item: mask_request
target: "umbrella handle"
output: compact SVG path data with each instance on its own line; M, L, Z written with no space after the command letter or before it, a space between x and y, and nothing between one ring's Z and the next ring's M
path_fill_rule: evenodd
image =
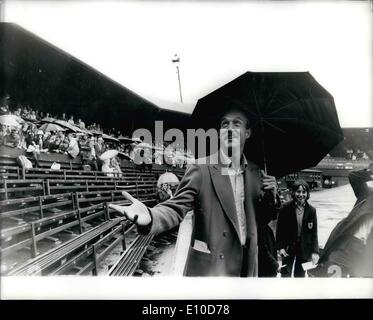
M264 140L264 132L263 123L263 119L261 117L260 121L260 124L262 137L261 142L262 142L261 146L262 144L263 163L263 169L266 175L267 173L267 165L266 156Z

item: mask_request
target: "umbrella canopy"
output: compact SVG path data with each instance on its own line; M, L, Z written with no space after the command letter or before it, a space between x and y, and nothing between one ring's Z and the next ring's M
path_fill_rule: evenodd
M77 127L71 124L66 121L62 120L55 120L53 123L57 124L74 132L80 132L80 129Z
M91 129L93 130L89 130L90 133L94 135L103 135L103 132L97 130Z
M43 124L40 128L40 130L43 130L45 132L56 131L54 132L61 131L65 131L65 129L59 125L54 123L47 123Z
M176 175L170 172L166 172L160 176L158 180L157 185L159 188L162 184L166 183L174 186L179 184L179 180Z
M114 149L112 150L108 150L103 153L99 158L103 161L110 159L118 155L118 150L114 150Z
M218 128L220 118L225 110L232 107L236 107L244 111L249 118L251 130L251 136L247 142L244 151L247 158L256 163L272 175L278 177L307 168L315 166L330 150L343 140L343 134L339 122L333 98L308 72L269 72L263 73L247 72L225 85L199 100L192 115L192 119L197 127L208 129L213 127Z
M120 141L116 138L106 134L102 134L102 138L105 140L119 143Z
M44 117L44 118L40 120L43 122L52 122L56 121L56 119L52 117Z
M55 124L57 124L75 133L81 132L80 133L88 134L88 131L86 130L84 130L75 125L73 125L66 121L62 120L56 120L52 122Z
M127 144L136 143L141 143L142 141L141 139L137 138L133 138L125 137L121 135L121 136L118 137L118 140L123 143Z
M15 115L1 115L0 118L0 123L4 125L13 126L17 127L25 121L20 117Z
M118 138L119 141L123 143L132 143L134 142L131 138L122 136L121 134Z

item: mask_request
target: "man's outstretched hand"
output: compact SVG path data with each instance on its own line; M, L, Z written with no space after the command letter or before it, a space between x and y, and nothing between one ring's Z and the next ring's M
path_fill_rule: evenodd
M150 224L151 222L151 217L146 206L141 202L135 198L131 196L128 192L124 191L123 190L122 194L124 198L132 202L132 204L128 206L122 206L114 204L109 204L109 208L111 208L119 212L125 216L128 219L136 223L141 226L146 226Z

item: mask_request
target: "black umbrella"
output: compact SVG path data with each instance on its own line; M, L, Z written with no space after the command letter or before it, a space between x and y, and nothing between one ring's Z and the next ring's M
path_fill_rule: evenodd
M247 72L199 100L194 110L191 118L194 122L194 126L206 129L214 127L218 128L219 120L223 112L229 107L235 106L245 111L250 120L252 134L245 147L245 157L261 166L269 174L278 177L307 168L315 166L330 150L343 140L343 134L339 122L333 98L308 72L267 72L263 73Z

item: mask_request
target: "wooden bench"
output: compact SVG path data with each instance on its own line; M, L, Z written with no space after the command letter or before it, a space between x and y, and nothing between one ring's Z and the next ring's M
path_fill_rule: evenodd
M62 193L67 191L70 192L95 191L116 190L119 188L123 189L136 188L136 181L117 180L110 181L104 180L68 180L54 180L46 179L46 194Z
M66 209L66 207L70 207L71 209L75 209L73 201L73 193L66 193L64 194L48 195L44 196L30 197L0 201L0 205L1 209L0 216L1 219L13 217L17 217L23 215L30 215L37 214L40 218L44 218L44 214L46 210L54 208L55 209L57 208Z
M0 165L0 179L20 179L21 177L21 169L17 166L6 166L2 165L1 167Z
M118 261L112 266L108 273L109 276L132 276L135 272L149 245L153 238L153 235L147 235L145 236L139 235L128 247L125 251L120 257Z
M112 209L108 209L104 201L117 202L130 204L128 200L124 200L120 193L113 195L112 191L107 197L100 196L100 197L89 198L84 197L94 195L94 192L82 193L80 198L77 194L70 194L68 199L56 203L52 203L36 206L31 211L42 212L49 208L56 207L56 204L62 206L70 205L71 208L62 212L55 213L47 217L43 217L39 219L28 222L24 222L19 225L1 230L1 256L5 257L20 249L27 247L31 247L31 256L34 257L38 255L37 242L53 235L77 226L80 234L86 231L84 226L87 222L99 218L101 223L106 220L113 219L113 214L117 212ZM27 212L20 211L26 209L20 209L2 213L7 217ZM154 205L154 199L142 199L142 201L148 205ZM31 202L37 199L30 199Z
M96 227L64 243L56 248L51 250L32 259L21 266L15 268L8 273L8 275L46 275L52 273L56 269L60 267L72 258L77 256L102 237L109 233L125 219L116 219L114 220L107 221Z
M44 180L40 179L31 180L33 179L26 180L14 179L16 180L10 179L2 179L0 182L0 194L1 200L6 200L10 198L12 199L16 198L20 198L33 195L33 196L38 195L45 195L44 186Z

